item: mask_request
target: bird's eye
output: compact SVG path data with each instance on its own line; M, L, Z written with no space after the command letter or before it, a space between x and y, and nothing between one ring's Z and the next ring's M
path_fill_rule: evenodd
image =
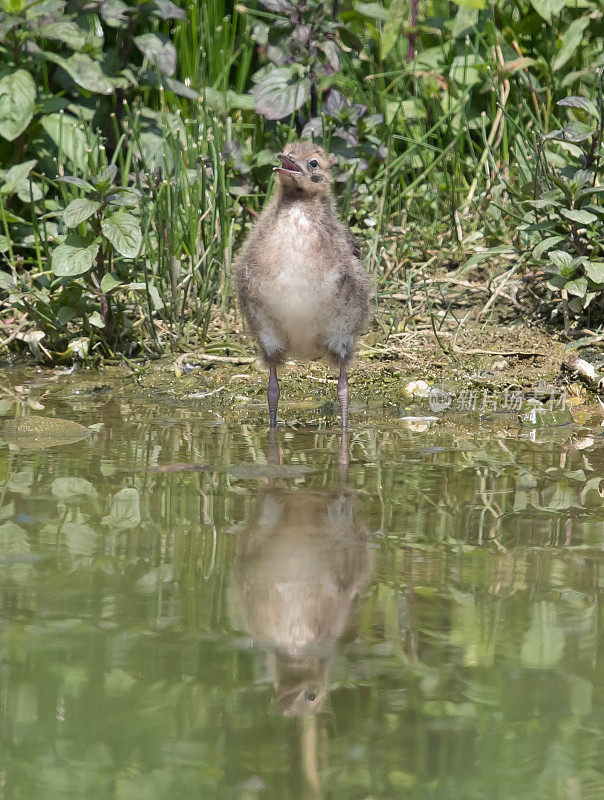
M310 168L314 169L318 166L318 162L316 159L313 159L309 160L308 164Z

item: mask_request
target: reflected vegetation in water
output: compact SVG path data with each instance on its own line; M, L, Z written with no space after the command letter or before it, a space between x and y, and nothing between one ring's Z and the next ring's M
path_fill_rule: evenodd
M602 614L604 451L600 427L560 426L529 432L513 420L445 420L412 430L395 418L370 417L350 433L348 469L336 420L311 428L281 430L273 442L265 429L211 407L126 396L115 386L70 389L69 383L39 379L27 396L0 407L8 421L33 415L85 425L85 439L33 448L7 435L0 447L0 798L35 800L53 798L351 798L589 800L604 797L604 692Z

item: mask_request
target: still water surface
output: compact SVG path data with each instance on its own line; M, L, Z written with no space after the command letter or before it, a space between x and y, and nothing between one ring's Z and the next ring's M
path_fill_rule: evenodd
M154 396L132 395L101 381L72 388L68 379L19 376L29 401L12 388L0 405L3 420L35 416L71 420L94 429L77 442L16 434L9 424L0 448L0 796L3 800L245 798L402 798L414 800L596 800L604 799L604 674L602 597L604 552L604 428L573 425L530 430L511 417L485 420L470 417L410 423L381 411L356 413L348 441L342 441L335 416L280 430L272 442L255 407L236 410Z

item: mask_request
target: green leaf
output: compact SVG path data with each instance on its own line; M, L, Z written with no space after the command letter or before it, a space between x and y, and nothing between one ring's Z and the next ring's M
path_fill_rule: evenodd
M254 97L249 94L242 94L229 90L225 93L211 87L206 87L203 91L203 99L206 105L212 108L222 111L234 109L250 110L254 110Z
M42 198L43 194L38 184L34 182L28 177L31 170L36 163L36 160L30 160L16 165L6 171L2 177L3 182L0 188L0 195L10 195L16 192L20 200L25 203L36 202Z
M13 521L6 521L0 527L0 541L2 544L2 551L3 555L11 554L12 555L25 555L31 552L27 531Z
M109 164L102 172L98 178L93 178L92 180L95 185L100 191L104 191L112 185L117 175L117 166L114 164Z
M166 153L165 139L152 130L147 131L143 131L139 134L137 144L141 158L147 171L152 172L159 167L164 171L169 160L170 152Z
M105 323L101 315L97 310L87 317L89 323L93 326L97 328L102 329L105 327Z
M367 3L363 2L355 2L354 5L355 10L362 15L371 19L376 19L386 21L389 19L389 10L383 7L380 3L374 2Z
M155 593L162 584L174 581L174 572L172 568L169 564L161 564L160 566L152 568L137 580L136 585L137 590L143 593Z
M114 85L102 70L99 62L95 61L89 56L83 53L74 53L69 58L65 59L59 56L54 56L46 55L50 60L54 61L66 71L74 81L78 85L90 92L107 95L113 93L115 88Z
M113 193L105 197L105 201L114 205L122 207L138 208L140 204L140 197L132 190L127 190L120 194L116 193Z
M342 24L338 24L337 29L340 39L344 45L357 53L361 52L363 48L363 44L360 38L348 27Z
M157 10L153 12L163 20L174 19L186 20L187 16L185 11L170 0L152 0Z
M86 198L79 198L70 202L63 212L63 221L68 228L76 227L95 213L100 207L100 203Z
M573 262L573 258L565 251L556 250L550 252L549 255L550 260L560 271L565 277L570 277L574 271L575 264Z
M461 86L470 87L478 84L482 82L481 74L478 67L485 67L484 61L480 56L473 54L467 54L462 56L458 56L454 58L449 72L449 77Z
M16 16L8 15L10 14L6 13L0 17L0 41L4 41L8 33L16 27L22 22L22 19ZM0 8L2 8L2 3L0 3Z
M89 245L75 237L70 237L66 242L53 249L51 263L53 273L60 277L74 277L86 273L92 267L100 246L98 242L94 242Z
M478 21L479 14L478 9L465 6L460 6L457 11L454 18L446 23L446 26L450 31L452 38L455 39L469 34Z
M113 698L122 696L127 694L137 682L137 679L123 670L119 669L113 669L105 675L104 686L107 696Z
M577 198L580 200L599 194L604 194L604 186L593 186L582 190L578 193Z
M54 39L64 43L74 50L79 50L83 48L87 41L86 32L73 21L65 20L58 22L54 22L43 25L36 29L37 34L46 38Z
M590 280L597 284L604 284L604 261L590 261L583 264L586 275L588 276Z
M582 123L577 121L573 121L564 125L563 132L566 139L571 142L581 142L593 136L596 131L596 127Z
M135 36L134 41L136 46L143 54L159 71L171 76L173 75L176 69L177 57L176 49L170 40L165 36L152 33Z
M572 193L570 188L565 181L561 179L557 176L552 174L551 176L552 180L559 190L561 190L566 198L570 202L572 199ZM561 199L562 195L554 190L552 195L552 191L542 193L542 197L547 197L551 198L556 196ZM559 203L555 203L559 207Z
M385 24L382 31L380 46L381 56L383 60L391 50L399 36L402 23L408 7L406 0L392 0L389 10L388 19Z
M8 0L8 2L17 3L22 7L26 7L26 17L30 20L38 19L43 16L51 16L60 13L62 14L65 8L65 0L36 0L32 2L28 0L21 2L21 0Z
M547 21L551 22L554 16L558 15L566 5L566 0L531 0L531 4L537 13Z
M583 225L587 225L597 221L596 215L584 210L569 209L561 208L560 212L563 216L572 221Z
M164 89L172 92L178 96L184 97L188 99L197 101L201 97L200 93L183 83L171 77L164 75L160 77Z
M17 190L17 194L20 200L25 203L36 202L41 199L42 199L43 195L42 191L39 185L30 179L27 179L18 185Z
M53 480L51 486L52 495L64 501L71 501L73 498L84 497L96 498L98 492L93 485L86 479L82 477L58 477Z
M142 233L138 219L129 213L121 210L102 221L101 226L104 234L116 250L122 255L128 258L135 258L140 252L142 241Z
M563 195L559 188L541 193L537 200L528 201L531 206L535 208L540 209L551 207L560 207L559 199L563 199ZM558 179L556 179L556 183L560 184L560 187L567 195L570 199L570 192L564 183Z
M575 295L582 298L584 297L587 291L587 280L584 278L577 278L577 279L567 282L564 287L570 295Z
M595 103L587 98L578 96L570 96L558 101L557 105L559 106L577 108L582 110L598 119L599 117L599 112Z
M86 181L77 177L71 176L62 177L55 179L59 182L62 182L70 184L82 189L87 193L94 191L94 187Z
M546 253L558 244L566 239L566 237L558 235L559 236L550 236L541 241L533 250L532 254L534 258L539 259Z
M487 0L453 0L459 6L475 9L482 9L486 8L487 4Z
M566 278L559 274L551 274L548 276L547 285L549 289L556 290L560 290L564 288L566 283Z
M126 28L128 21L128 15L132 10L129 6L120 0L104 0L101 5L101 15L103 19L109 27L118 28Z
M310 79L302 76L297 68L289 66L287 67L272 67L267 70L252 91L255 111L270 120L280 119L289 115L304 104L310 95Z
M588 169L580 169L575 171L568 184L569 189L574 196L590 179L592 174Z
M100 286L101 290L104 294L108 294L113 290L122 285L122 282L117 279L112 275L108 273L103 276Z
M65 154L75 165L83 169L87 163L87 144L86 137L82 129L82 123L71 115L63 113L58 113L41 117L41 123L43 128L60 152Z
M110 184L114 182L116 178L117 174L117 166L114 164L109 164L102 172L98 179L99 183L104 183L106 182Z
M20 184L26 181L31 169L38 162L34 159L23 162L12 167L5 172L3 176L3 183L0 189L0 194L7 195L11 194L17 190Z
M101 523L116 531L130 529L137 527L141 523L140 502L140 497L137 488L123 488L114 495L111 500L110 512L107 516L102 518Z
M562 46L555 56L552 62L552 71L556 71L567 63L581 43L584 32L589 23L589 19L585 15L573 21L562 35Z
M10 141L14 140L27 128L33 116L36 94L36 87L30 74L22 68L0 79L0 136Z
M61 306L56 315L56 318L61 325L66 325L70 321L75 318L78 314L77 310L70 306Z

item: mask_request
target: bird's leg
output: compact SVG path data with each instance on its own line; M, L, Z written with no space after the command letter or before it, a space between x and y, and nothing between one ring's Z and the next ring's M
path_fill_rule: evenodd
M344 429L342 432L342 436L338 458L338 465L340 476L340 492L344 493L347 481L349 460L349 446L348 431Z
M349 389L346 368L344 362L340 366L340 373L337 388L338 397L341 408L342 429L345 430L348 426L348 409Z
M276 428L277 422L277 411L280 392L276 369L275 365L271 363L270 367L267 396L268 396L269 418L271 428Z
M271 427L269 433L269 440L267 454L267 464L274 466L281 466L281 454L277 437L276 427Z

